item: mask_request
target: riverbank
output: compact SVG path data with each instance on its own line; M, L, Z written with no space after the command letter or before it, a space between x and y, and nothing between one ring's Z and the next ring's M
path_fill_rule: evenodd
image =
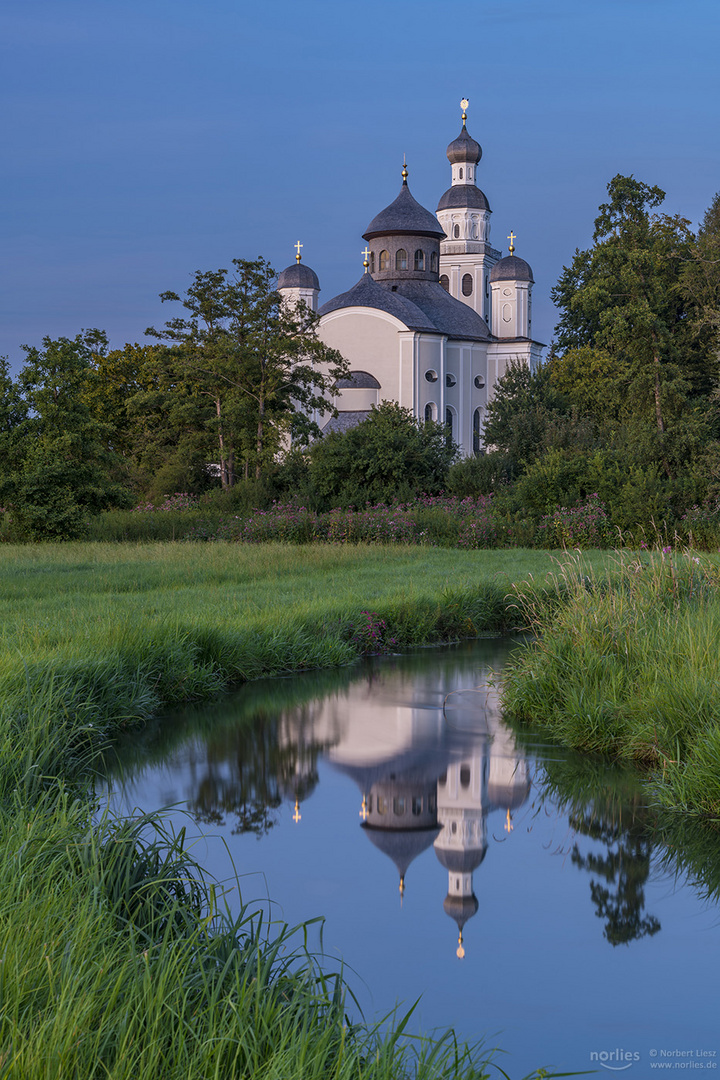
M632 762L647 773L649 799L669 811L691 816L720 830L720 567L717 559L667 549L662 552L618 555L613 573L598 577L584 559L568 556L554 589L545 594L515 585L520 618L537 633L534 643L513 658L504 674L503 688L506 713L515 720L542 729L565 746Z

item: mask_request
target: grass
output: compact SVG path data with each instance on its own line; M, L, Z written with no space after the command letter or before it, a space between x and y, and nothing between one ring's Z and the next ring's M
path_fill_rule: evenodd
M503 677L505 706L511 717L544 729L564 745L631 761L649 773L651 798L667 809L693 815L720 828L720 568L717 560L667 549L660 553L638 555L618 554L614 573L599 579L579 556L567 559L552 590L547 593L521 586L516 589L519 614L538 635L535 643L512 659Z
M368 651L449 639L503 628L513 619L505 600L510 581L551 569L548 555L524 552L457 552L428 549L164 544L103 544L2 547L0 563L0 1078L38 1080L68 1077L126 1080L335 1077L339 1080L418 1080L505 1075L478 1047L466 1047L451 1034L418 1040L405 1034L409 1016L385 1018L381 1024L353 1024L347 1019L342 971L330 975L305 948L306 929L268 926L245 909L235 918L186 852L182 838L166 834L158 817L93 823L94 804L84 783L117 733L171 704L215 693L230 683L278 672L341 665Z

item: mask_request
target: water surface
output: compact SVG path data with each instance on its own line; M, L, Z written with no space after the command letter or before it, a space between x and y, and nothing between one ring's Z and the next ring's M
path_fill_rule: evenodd
M507 1051L497 1060L514 1079L541 1065L550 1069L624 1071L632 1077L650 1076L661 1063L690 1062L692 1070L720 1067L717 958L720 939L716 884L720 879L720 852L717 840L679 828L666 829L646 805L642 783L619 770L566 754L534 738L516 736L504 722L490 672L501 670L513 642L487 639L450 648L375 659L352 668L256 683L210 706L174 714L124 746L109 782L114 806L123 813L171 806L172 819L198 837L194 855L237 896L260 902L290 924L324 915L323 948L343 961L361 1005L371 1017L419 997L415 1028L453 1028L470 1041L482 1037Z

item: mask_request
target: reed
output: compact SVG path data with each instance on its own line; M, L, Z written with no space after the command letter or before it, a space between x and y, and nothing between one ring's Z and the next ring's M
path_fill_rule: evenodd
M509 716L544 728L564 745L628 760L649 771L651 797L666 808L694 814L720 827L720 618L720 574L717 561L690 552L674 552L669 549L638 555L618 554L613 573L599 578L579 555L565 559L550 591L518 585L515 589L519 616L538 635L533 645L514 656L504 674L504 701Z

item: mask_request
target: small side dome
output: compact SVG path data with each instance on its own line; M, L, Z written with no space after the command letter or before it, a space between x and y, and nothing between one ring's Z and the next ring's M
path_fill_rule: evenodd
M336 384L336 389L381 389L381 385L377 379L368 372L359 370L355 371L350 371L347 377L339 379Z
M451 164L461 163L478 164L482 156L482 149L479 143L470 136L464 124L462 130L459 136L450 143L447 148L447 157Z
M500 260L492 269L490 275L490 282L505 281L523 281L534 282L533 274L530 266L525 260L514 255L510 255Z
M490 207L487 198L483 192L473 184L459 184L451 187L442 195L437 207L438 211L457 208L470 208L490 212Z
M320 291L319 279L313 270L308 266L301 262L297 262L286 268L279 276L277 284L277 290L289 288L301 288L314 289Z

